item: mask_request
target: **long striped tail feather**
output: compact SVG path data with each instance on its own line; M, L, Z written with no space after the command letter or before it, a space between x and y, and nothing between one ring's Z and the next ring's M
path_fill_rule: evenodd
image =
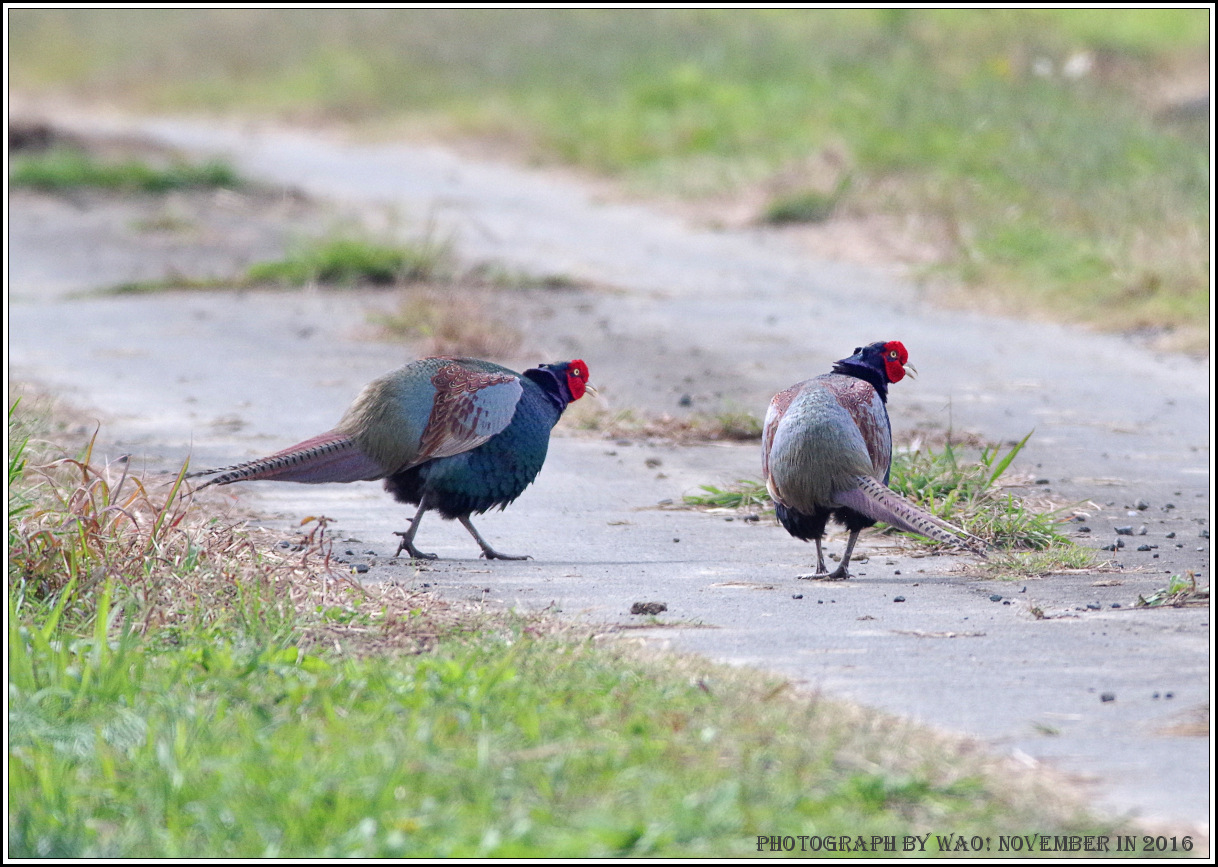
M835 495L836 501L876 520L885 522L901 530L917 533L938 542L965 548L983 557L988 546L982 539L933 515L918 507L871 476L859 475L856 480L858 487Z
M332 431L317 436L266 457L231 466L189 473L187 477L214 476L195 490L214 485L224 485L240 481L266 480L289 481L305 483L346 482L377 479L385 475L383 468L367 455L346 435Z

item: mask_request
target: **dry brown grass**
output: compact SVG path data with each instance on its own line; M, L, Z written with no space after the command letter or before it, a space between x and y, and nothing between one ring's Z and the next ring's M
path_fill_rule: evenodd
M364 585L351 578L349 568L335 560L325 518L310 518L296 536L251 528L219 511L207 495L197 503L184 480L185 466L175 475L135 474L125 457L101 465L93 461L94 434L79 457L48 459L34 452L23 472L11 480L9 534L9 586L30 602L54 599L66 593L74 602L64 616L86 622L93 618L91 608L107 586L115 588L131 627L142 634L170 633L178 627L203 626L235 616L267 616L294 624L304 646L319 643L362 654L389 650L415 653L427 651L443 635L479 626L477 613L391 582Z
M420 356L449 355L488 358L509 358L521 345L522 337L518 331L489 312L493 300L482 290L467 290L454 284L415 287L404 290L397 310L391 313L375 315L374 321L384 337L421 341L418 351Z

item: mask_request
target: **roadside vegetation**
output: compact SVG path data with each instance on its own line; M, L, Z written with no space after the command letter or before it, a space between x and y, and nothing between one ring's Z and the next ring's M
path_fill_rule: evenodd
M582 10L223 10L17 9L11 15L12 84L17 92L106 98L154 110L202 109L276 115L288 121L331 121L484 139L528 159L558 161L613 176L640 192L691 197L709 215L750 210L755 220L874 230L873 218L892 218L884 230L916 239L918 272L939 297L975 307L1088 322L1105 328L1156 333L1165 344L1200 351L1207 345L1209 241L1208 9Z
M312 519L297 543L276 546L189 499L182 472L139 478L123 462L99 466L87 442L76 457L56 457L41 417L18 405L9 420L9 853L12 857L365 857L748 856L762 834L859 835L1041 833L1103 834L1119 829L1084 817L1051 780L981 756L972 746L875 713L798 693L783 682L682 657L659 658L547 621L438 602L414 582L360 586L331 555L324 519Z

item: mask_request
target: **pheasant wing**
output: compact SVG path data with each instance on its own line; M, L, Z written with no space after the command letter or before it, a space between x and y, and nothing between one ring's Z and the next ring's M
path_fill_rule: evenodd
M438 369L431 379L435 394L430 414L420 440L418 454L412 464L416 465L431 459L455 455L478 447L506 428L511 422L523 391L520 377L505 370L480 370L454 362Z

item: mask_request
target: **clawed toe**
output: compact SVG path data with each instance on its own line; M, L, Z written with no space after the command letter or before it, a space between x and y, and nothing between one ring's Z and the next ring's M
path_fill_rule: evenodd
M487 560L500 559L498 560L520 561L534 559L529 555L509 555L503 554L492 549L485 549L481 556Z
M402 541L395 552L394 557L398 556L405 550L412 559L421 560L434 560L438 559L438 555L433 553L420 552L413 544L410 538L410 531L395 531L394 534L402 537Z
M802 580L831 581L837 581L849 579L849 574L839 569L831 573L813 573L798 575L795 578Z

